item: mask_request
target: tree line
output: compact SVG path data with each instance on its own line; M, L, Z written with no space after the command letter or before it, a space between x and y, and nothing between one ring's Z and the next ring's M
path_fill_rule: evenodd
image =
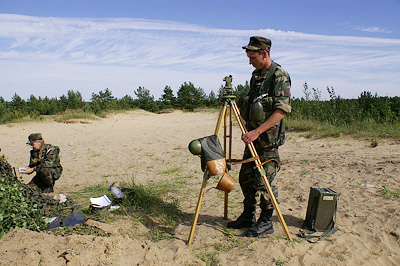
M170 86L165 86L160 98L157 101L148 89L140 87L133 92L134 96L126 95L121 98L114 97L108 88L97 93L92 93L90 101L84 101L82 95L79 91L69 90L66 95L62 95L58 98L38 97L32 95L25 100L15 93L9 103L0 96L0 123L6 123L24 117L38 118L44 115L53 115L62 113L68 110L76 110L98 114L106 111L121 110L142 109L151 112L157 112L167 109L179 109L193 111L197 108L215 108L220 106L220 101L223 91L222 85L216 94L213 90L207 95L202 88L196 87L190 82L186 82L179 87L176 96ZM336 95L333 87L327 89L330 100L321 100L321 93L320 89L310 88L305 82L303 91L304 97L291 99L292 113L288 115L288 119L312 120L334 125L350 125L355 122L372 121L379 123L393 123L399 121L400 113L400 97L381 97L365 90L357 99L344 99ZM233 88L233 94L238 97L249 90L249 85L247 81L244 85L239 85Z
M400 97L382 97L367 91L362 92L357 99L344 99L337 95L333 87L326 89L329 94L330 99L325 101L321 100L321 91L312 87L311 90L305 82L303 91L304 97L295 99L292 99L292 112L289 117L296 119L317 121L331 125L345 126L349 126L356 123L369 122L380 124L387 123L391 124L400 122Z
M165 86L162 95L157 101L149 90L141 86L133 92L134 96L126 95L121 98L117 98L112 95L112 91L107 88L97 93L92 93L90 101L84 101L80 91L69 90L66 95L63 95L58 98L38 97L32 95L27 99L22 99L16 92L8 103L0 95L0 123L5 123L17 119L25 117L37 118L44 115L52 115L59 114L68 110L77 110L99 114L106 111L121 110L142 109L151 112L158 112L165 109L179 109L193 111L197 108L206 107L216 107L220 105L219 99L222 93L223 85L216 94L213 90L207 95L202 88L196 87L191 82L183 83L179 88L175 96L170 86ZM247 81L245 85L238 85L234 90L234 94L238 95L249 90L249 86Z

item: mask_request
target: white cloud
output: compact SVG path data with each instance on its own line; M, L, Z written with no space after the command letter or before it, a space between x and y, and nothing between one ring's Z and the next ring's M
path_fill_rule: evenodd
M388 34L392 33L392 31L385 29L383 29L379 27L355 27L355 29L365 32L380 33L388 33Z
M38 96L58 97L72 89L81 91L87 101L91 94L109 88L117 98L129 94L134 96L133 91L140 86L147 88L157 99L168 84L176 92L181 84L191 81L196 87L201 87L208 93L212 90L217 91L223 83L223 77L232 73L234 86L249 80L252 69L241 47L247 43L250 35L266 36L272 39L272 58L282 65L292 76L292 96L301 97L304 81L311 87L317 87L321 90L333 86L337 94L343 97L356 97L365 90L384 95L398 95L400 80L398 73L400 66L400 40L392 39L313 35L295 32L285 32L271 29L245 30L216 29L169 21L160 21L128 18L104 19L82 18L49 18L4 14L0 15L0 95L9 100L15 92L25 99L31 94Z

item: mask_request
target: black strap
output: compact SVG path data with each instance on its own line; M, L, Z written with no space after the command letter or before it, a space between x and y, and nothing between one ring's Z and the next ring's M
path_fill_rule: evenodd
M316 231L317 230L300 230L298 236L304 238L310 243L316 243L321 239L324 237L330 236L331 235L338 231L340 229L336 226L335 222L332 221L332 225L329 230L325 231L324 232L324 233L319 236L315 235ZM316 237L316 240L312 240L315 239Z
M262 83L260 87L257 91L254 91L250 90L248 96L250 96L250 101L252 102L258 97L266 93L269 95L271 92L268 90L272 88L269 86L273 81L274 80L273 76L278 65L278 64L273 61L272 62L272 63L268 70L267 74ZM256 82L254 78L254 76L252 76L250 83L250 87L254 89L254 82Z
M248 159L243 160L237 159L232 159L229 161L233 164L231 165L240 164L245 164L256 160L259 159L259 156L254 156L256 157L252 157Z
M266 93L270 94L271 93L270 91L266 91L267 89L271 89L273 87L268 85L271 83L272 83L272 77L275 73L275 71L277 67L277 63L276 63L273 61L270 67L267 75L264 81L263 88L262 88L264 91L261 93ZM274 97L273 92L271 96L272 97Z
M325 230L320 236L314 234L318 231L313 228L313 229L304 230L300 230L298 236L302 238L304 238L310 243L316 243L321 239L323 238L331 235L338 231L339 229L336 224L336 217L337 203L336 201L334 212L334 214L330 223Z

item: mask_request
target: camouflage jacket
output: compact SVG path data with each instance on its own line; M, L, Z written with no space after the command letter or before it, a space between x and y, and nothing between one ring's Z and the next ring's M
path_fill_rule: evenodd
M46 171L45 168L53 172L53 178L58 179L60 176L62 171L62 167L60 163L60 159L59 152L60 152L59 147L48 144L43 144L44 146L42 152L33 150L30 151L30 160L29 167L35 169L36 174L40 174Z
M273 62L267 73L262 74L262 70L254 70L250 82L250 89L248 95L248 105L246 115L244 118L246 122L247 129L250 131L256 128L268 119L271 114L277 109L280 109L287 113L291 113L290 96L291 81L289 74L279 65ZM270 148L277 147L283 144L285 140L285 133L284 120L282 119L279 123L260 135L260 137L253 143L257 146L260 146L266 148ZM262 106L263 114L261 119L258 121L251 120L251 105L258 101Z

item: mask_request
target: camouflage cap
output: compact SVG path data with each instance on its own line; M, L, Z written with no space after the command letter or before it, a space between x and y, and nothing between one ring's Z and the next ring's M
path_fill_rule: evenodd
M250 41L248 45L242 47L243 49L256 51L261 50L265 50L269 52L271 47L271 40L268 39L263 37L256 36L252 36L251 38L250 36Z
M39 140L43 140L42 135L41 133L34 133L30 134L28 138L28 142L25 144L30 144L34 143L34 142Z

